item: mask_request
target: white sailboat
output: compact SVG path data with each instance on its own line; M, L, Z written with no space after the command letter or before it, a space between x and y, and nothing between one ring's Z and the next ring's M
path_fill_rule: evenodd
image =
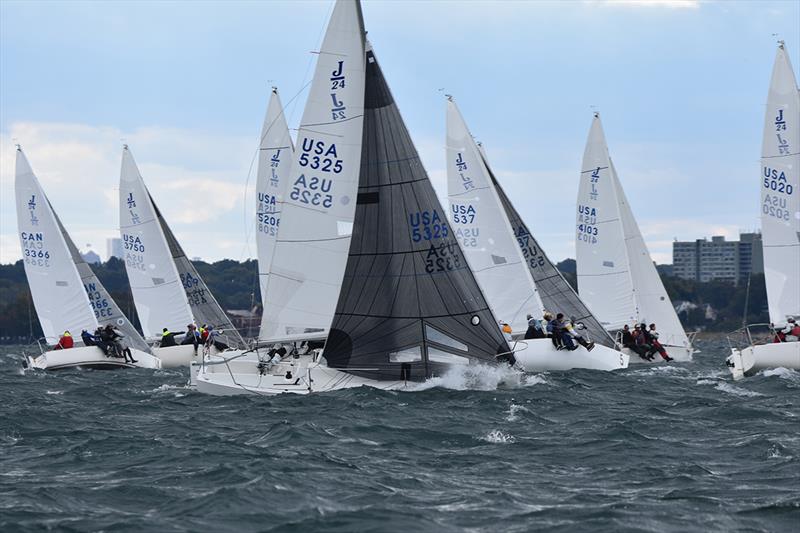
M518 341L514 349L517 362L527 371L562 370L581 368L612 370L627 367L629 358L615 349L614 341L579 300L572 289L541 250L496 180L480 147L474 141L461 114L452 98L447 99L447 158L448 192L451 208L450 217L465 256L495 316L510 325ZM565 311L578 323L591 326L582 333L596 344L591 350L579 344L575 351L557 350L550 338L519 340L528 327L527 313L540 320L547 310L555 313ZM546 293L541 294L535 277L541 281ZM546 306L542 296L549 300Z
M113 300L79 253L54 211L20 147L16 151L15 193L17 208L17 217L25 270L38 318L45 336L46 348L40 356L28 358L27 364L34 368L52 370L77 367L110 368L136 367L159 368L161 363L149 353L149 348ZM111 325L127 337L125 342L131 350L135 363L126 363L124 358L111 358L96 346L86 346L79 340L82 329L92 333L101 325ZM49 346L57 343L61 334L68 330L75 340L75 347L67 349L51 350Z
M784 329L789 318L800 321L800 94L793 69L783 42L779 43L773 68L765 117L760 176L762 235L766 286L770 320L776 330ZM753 344L751 338L751 345L741 350L734 348L726 363L737 379L764 369L780 367L800 369L800 342L774 342L767 344Z
M127 145L123 149L120 185L120 227L127 274L130 282L134 301L145 338L154 344L160 339L164 328L176 333L185 332L189 324L207 324L221 332L220 336L226 345L242 350L245 343L181 248L152 199ZM165 367L187 366L198 355L192 343L169 347L154 346L153 351Z
M443 373L455 365L471 365L481 361L494 363L497 355L508 357L509 350L464 259L413 145L372 50L366 43L359 1L339 0L336 4L323 43L299 133L288 197L284 201L266 295L265 339L278 342L325 338L324 350L308 356L288 357L277 363L256 365L248 372L202 368L197 377L197 390L214 394L257 393L307 393L367 385L384 389L398 389Z
M680 361L690 361L694 350L679 320L651 258L625 195L609 154L599 115L595 113L584 154L578 197L576 229L576 256L579 294L610 332L619 332L625 324L655 323L659 334L659 340L671 358Z

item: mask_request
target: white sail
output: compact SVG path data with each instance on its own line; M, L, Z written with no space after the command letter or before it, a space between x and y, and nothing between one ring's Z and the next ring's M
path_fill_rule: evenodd
M264 298L265 304L261 330L261 340L284 340L294 338L325 337L331 325L348 257L358 186L361 152L364 99L365 41L360 5L352 0L337 0L323 41L309 95L298 133L295 154L281 212L281 221Z
M759 179L761 191L761 212L764 265L770 320L776 324L785 323L788 316L800 316L800 97L793 69L783 43L778 48L772 73L765 118L761 165L762 169Z
M44 335L50 342L56 339L67 329L77 337L82 329L94 331L98 323L80 276L51 206L21 149L17 148L16 159L15 192L18 224L25 270L33 300Z
M623 239L623 231L616 188L612 176L610 159L599 115L595 114L584 153L579 187L576 218L576 255L578 286L580 296L608 330L621 329L624 324L630 324L637 319L636 305L633 284L629 268L628 254Z
M281 208L289 178L294 150L280 98L274 87L262 128L258 162L256 190L256 241L259 270L259 278L263 305L266 306L266 294L268 278L281 216Z
M447 107L447 160L448 194L451 208L449 213L452 225L468 263L497 319L508 323L514 332L524 332L527 328L527 313L540 317L543 312L543 306L518 243L480 152L469 131L455 103L448 98Z
M127 272L135 305L145 338L157 337L165 327L173 331L181 331L194 320L185 291L155 209L137 166L129 149L126 145L123 150L119 195L120 209L120 228Z
M661 344L689 348L690 344L660 277L650 256L647 247L618 178L613 162L611 161L611 177L615 185L624 235L624 241L627 253L632 284L635 289L634 297L636 302L637 320L656 324Z

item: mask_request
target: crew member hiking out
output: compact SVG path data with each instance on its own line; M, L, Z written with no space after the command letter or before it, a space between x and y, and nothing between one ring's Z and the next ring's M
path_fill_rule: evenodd
M673 361L673 358L669 356L666 350L663 346L658 340L659 334L656 330L656 325L653 323L651 323L647 332L649 340L654 350L660 354L663 359L667 362Z
M160 344L161 348L178 346L175 339L175 333L171 332L168 328L163 328L162 333Z

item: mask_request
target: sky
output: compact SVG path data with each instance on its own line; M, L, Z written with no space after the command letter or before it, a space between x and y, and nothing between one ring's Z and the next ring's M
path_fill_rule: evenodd
M759 162L764 108L777 39L784 39L796 71L800 61L800 2L663 0L530 2L364 0L363 11L369 37L424 164L442 200L446 198L445 143L445 94L453 94L474 136L484 143L495 174L552 260L575 256L573 232L580 165L593 111L600 111L612 158L654 261L671 264L671 241L723 235L729 238L758 229ZM291 129L297 127L307 95L300 89L308 82L332 5L329 1L78 2L1 0L0 5L0 264L20 258L14 201L14 144L21 144L58 215L78 246L107 256L106 239L119 236L117 200L122 144L127 142L158 205L190 257L242 260L256 255L253 236L255 157L271 85L280 89Z

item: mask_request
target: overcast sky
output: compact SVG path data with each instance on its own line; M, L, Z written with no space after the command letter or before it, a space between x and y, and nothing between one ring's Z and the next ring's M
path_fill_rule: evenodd
M795 66L800 65L800 1L706 2L667 0L616 2L599 0L563 2L432 2L364 1L363 10L368 33L417 147L441 198L445 192L445 93L453 94L473 134L485 144L494 171L552 260L574 257L573 225L580 163L594 107L601 112L612 157L654 260L670 263L672 242L719 234L729 237L758 228L759 159L764 107L777 38L784 39ZM252 215L253 159L271 84L280 88L291 127L297 127L306 95L299 92L313 72L313 62L332 6L331 2L22 2L0 1L0 263L12 262L20 256L13 195L14 143L19 141L68 231L83 250L88 243L105 259L107 238L118 235L117 193L122 139L128 143L156 200L189 255L209 260L253 258Z

